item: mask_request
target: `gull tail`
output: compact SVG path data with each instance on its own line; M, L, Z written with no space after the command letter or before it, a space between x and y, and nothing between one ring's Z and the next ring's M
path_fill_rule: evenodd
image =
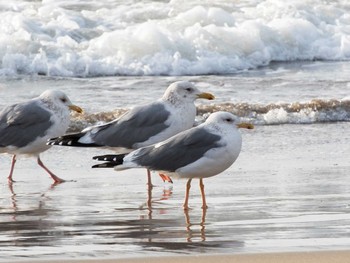
M82 137L86 135L86 132L82 132L78 133L68 134L66 135L54 138L49 139L47 143L47 145L56 145L63 146L82 147L99 147L103 146L95 143L90 142L83 143L78 141L82 138Z
M113 168L116 166L123 164L123 158L124 158L126 154L119 154L115 155L108 155L94 156L93 159L96 160L101 161L105 161L104 163L93 165L92 168Z

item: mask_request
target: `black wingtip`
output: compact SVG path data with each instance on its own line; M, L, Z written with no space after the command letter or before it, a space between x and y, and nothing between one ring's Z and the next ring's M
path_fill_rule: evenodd
M110 155L105 155L95 156L91 159L95 160L102 161L119 162L118 163L122 161L126 154L108 154Z
M92 157L93 160L97 160L102 161L104 160L103 156L96 156Z
M57 137L53 138L47 139L49 140L45 143L48 145L56 145L54 144L58 141L56 140L59 140L59 137Z
M112 168L119 165L123 164L123 159L125 155L126 154L112 154L110 155L106 155L96 156L92 157L93 160L102 161L106 162L105 163L97 164L92 166L92 168Z
M47 142L47 145L70 146L73 147L99 147L103 146L95 143L83 143L79 142L80 138L84 136L87 133L74 133L72 134L66 134L66 135L54 138L50 138Z
M51 145L68 146L79 146L82 144L77 141L84 135L77 133L75 134L67 134L63 136L52 138L51 138L47 141L47 145Z
M92 168L114 168L116 165L114 163L110 162L105 162L107 163L97 164L92 166Z

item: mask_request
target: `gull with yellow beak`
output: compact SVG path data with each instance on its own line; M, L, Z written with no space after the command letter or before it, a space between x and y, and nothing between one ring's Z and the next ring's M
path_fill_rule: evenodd
M203 182L203 178L214 176L222 172L231 166L238 157L241 150L242 140L241 135L237 128L241 128L254 129L253 124L239 122L239 118L228 112L215 112L209 116L207 120L198 126L182 132L162 142L147 147L143 147L128 154L95 156L93 159L105 162L93 166L93 168L112 168L119 170L144 167L145 168L165 173L176 178L188 178L187 184L185 201L183 206L186 211L188 207L189 192L192 179L197 178L199 179L202 198L203 209L207 208Z
M206 99L210 100L214 99L213 94L202 92L192 83L187 81L179 81L171 84L166 90L162 98L154 102L145 105L134 107L119 118L106 124L89 127L81 132L51 139L49 145L57 145L79 147L107 147L118 152L127 152L163 141L178 133L193 127L194 125L196 113L196 107L194 103L195 99ZM171 181L170 177L164 174L160 174L163 180ZM151 186L150 172L148 170L148 184Z
M39 154L51 148L47 144L47 140L55 136L60 136L64 134L68 128L70 123L70 114L69 110L73 110L80 113L83 112L81 108L72 104L69 98L62 91L56 90L47 90L38 97L25 102L12 105L7 107L0 112L0 153L7 153L13 155L10 172L8 178L9 182L13 182L13 172L16 160L16 156L21 154L37 157L37 163L51 176L55 183L60 183L64 181L51 172L41 161Z

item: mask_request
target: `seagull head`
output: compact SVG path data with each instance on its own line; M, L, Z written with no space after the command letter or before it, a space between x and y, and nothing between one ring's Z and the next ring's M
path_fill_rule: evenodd
M73 104L65 93L59 90L47 90L43 92L39 97L41 100L60 107L66 107L70 109L79 113L82 113L83 111L80 107Z
M250 123L242 122L241 123L240 118L235 115L231 113L222 111L217 111L219 112L212 113L208 118L205 123L212 123L219 127L232 127L235 129L240 128L253 129L254 125Z
M188 101L193 102L197 99L201 98L202 99L212 100L215 98L214 95L210 94L211 93L201 92L193 83L186 81L179 81L171 84L167 89L164 94L163 99L170 101L176 102L179 101Z

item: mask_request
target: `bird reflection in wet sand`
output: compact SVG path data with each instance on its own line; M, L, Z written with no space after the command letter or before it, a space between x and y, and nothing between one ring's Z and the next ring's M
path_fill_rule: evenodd
M16 192L16 184L12 183L8 183L8 188L11 194L9 197L10 205L2 207L0 215L1 221L0 225L1 231L12 238L6 240L1 244L5 247L10 246L16 246L20 247L29 244L40 242L44 238L50 237L52 235L48 235L48 231L52 231L53 225L55 224L44 219L48 217L49 213L54 210L45 208L45 203L48 197L47 196L48 192L52 191L58 184L54 183L45 191L41 193L37 193L28 200L28 196L24 193L19 191ZM34 201L34 206L32 203Z
M191 223L189 212L189 210L184 210L185 219L186 221L187 239L188 242L193 242L193 238L197 238L199 232L200 241L206 241L205 224L206 219L206 215L207 209L202 209L202 212L201 221L198 225L200 228L198 233L196 233L196 230L192 229L198 224L195 224Z
M9 181L8 185L9 187L9 189L11 193L11 200L13 211L13 218L12 216L13 221L16 221L16 213L18 209L17 204L16 194L14 190L12 181Z
M19 211L18 206L17 194L14 187L15 184L13 182L9 182L8 185L9 190L11 194L11 197L10 197L12 205L13 214L14 220L15 220L17 212ZM47 191L43 192L40 196L40 198L38 206L38 212L41 208L42 209L44 201L42 200L47 198L46 196L48 192L49 192L56 188L59 184L58 184L55 182L51 184Z
M147 201L139 207L142 211L146 205L149 211L152 212L152 205L153 203L157 203L161 201L168 200L172 195L172 187L170 184L169 188L165 187L163 188L162 197L157 199L153 200L153 194L152 196L153 187L148 186L147 197Z
M163 188L162 197L154 200L152 196L153 187L148 186L148 198L146 203L142 204L139 208L140 210L144 210L146 205L147 212L148 210L147 215L142 215L140 216L140 220L144 221L145 220L150 222L147 229L143 229L144 232L153 233L157 227L152 223L151 223L153 219L153 212L156 208L154 208L152 204L154 203L158 203L160 201L166 200L170 198L172 194L172 186L169 187L171 188ZM157 208L157 211L161 214L166 214L166 209L164 208ZM148 237L148 242L152 242L153 241L152 236L151 234L149 238Z

